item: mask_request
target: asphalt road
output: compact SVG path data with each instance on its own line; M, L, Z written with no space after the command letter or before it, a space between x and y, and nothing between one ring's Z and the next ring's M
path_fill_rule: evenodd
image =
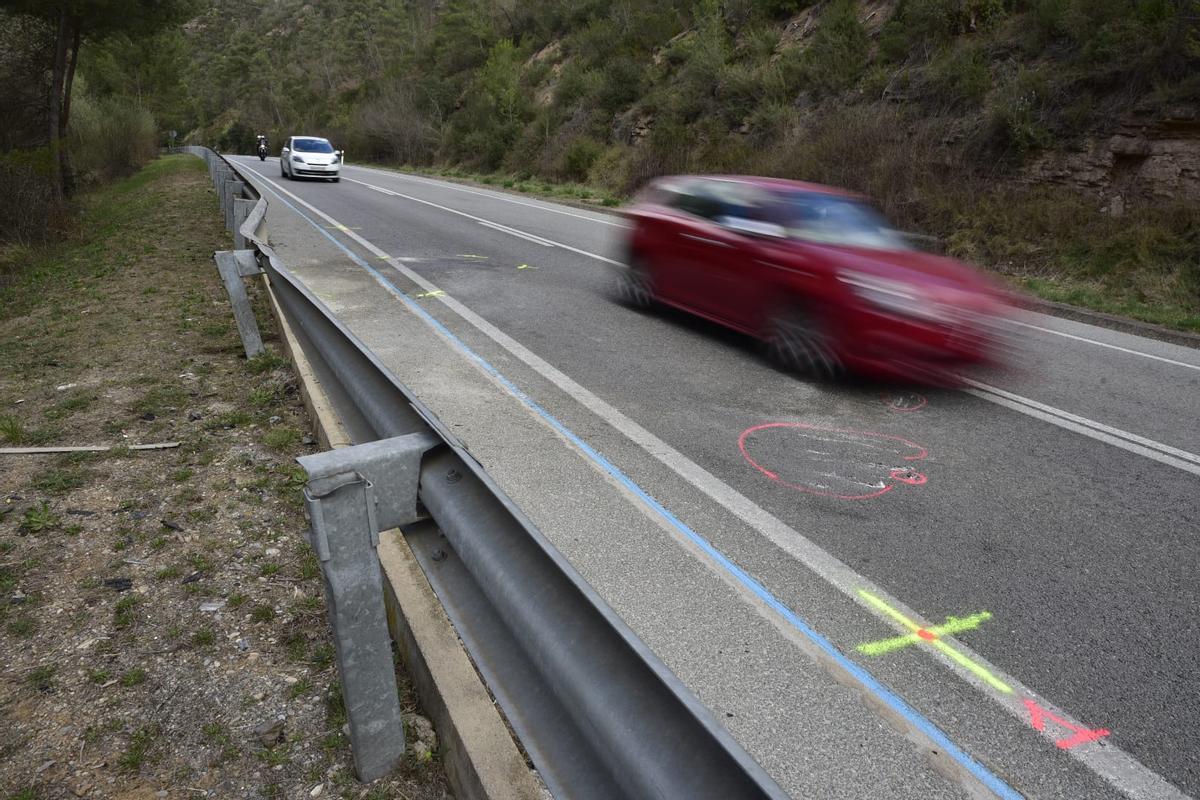
M276 160L241 159L263 186L364 259L364 239L392 258L378 268L445 326L487 356L525 391L681 517L710 520L701 534L769 591L1024 795L1200 796L1200 596L1195 589L1200 550L1200 352L1037 314L1026 316L1020 369L979 376L976 390L932 390L859 383L811 384L771 369L748 340L673 312L638 313L613 301L611 261L621 260L621 218L512 195L378 170L346 167L340 183L281 181ZM860 628L847 633L846 598L883 640L905 629L899 613L935 624L957 617L936 648L927 637L875 655L859 652ZM424 288L417 278L453 299L537 357L523 357ZM1027 731L1017 745L1011 735L988 738L1000 718ZM650 435L640 441L619 429L625 419ZM888 608L858 590L877 586ZM809 492L818 473L829 492ZM682 457L654 454L660 442ZM601 402L581 402L576 385ZM908 483L888 478L900 466Z

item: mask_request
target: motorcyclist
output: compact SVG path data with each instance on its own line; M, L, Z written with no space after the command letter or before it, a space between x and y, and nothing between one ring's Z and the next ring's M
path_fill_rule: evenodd
M267 136L259 133L256 137L256 150L260 160L265 160L269 148L268 143Z

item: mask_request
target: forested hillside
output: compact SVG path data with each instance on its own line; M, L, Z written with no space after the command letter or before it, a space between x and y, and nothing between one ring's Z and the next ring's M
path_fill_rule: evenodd
M351 161L375 160L503 174L507 181L574 181L611 196L625 197L654 174L701 171L769 174L834 183L867 192L901 225L939 236L952 252L1025 278L1043 294L1147 316L1164 303L1190 310L1166 321L1200 325L1200 200L1200 0L455 0L195 0L191 21L151 37L114 37L82 53L81 76L95 96L130 98L189 141L248 152L260 130L278 141L294 131L327 135L347 150Z

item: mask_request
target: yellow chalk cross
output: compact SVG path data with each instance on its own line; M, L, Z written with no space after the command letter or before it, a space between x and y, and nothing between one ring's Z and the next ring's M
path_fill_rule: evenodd
M858 594L869 604L912 632L908 634L858 645L857 651L870 656L882 655L911 645L927 642L962 667L978 677L990 686L1004 693L1011 693L1012 689L984 667L947 644L941 637L977 628L983 622L993 617L990 612L984 611L962 618L950 616L943 625L926 628L918 624L883 600L867 590L859 589Z

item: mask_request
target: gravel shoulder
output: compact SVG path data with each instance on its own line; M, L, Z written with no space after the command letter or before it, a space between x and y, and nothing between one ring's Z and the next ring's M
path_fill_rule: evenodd
M293 458L316 450L292 370L264 324L270 354L246 361L210 254L230 246L201 160L177 155L157 160L136 176L85 197L75 236L64 244L36 253L18 280L0 291L0 447L112 445L110 452L0 457L0 798L247 797L441 798L449 795L434 736L403 673L399 675L411 749L401 769L390 778L365 787L354 780L318 565L303 537L302 473ZM131 445L177 442L178 447L131 451ZM265 298L258 292L259 319L266 321Z

